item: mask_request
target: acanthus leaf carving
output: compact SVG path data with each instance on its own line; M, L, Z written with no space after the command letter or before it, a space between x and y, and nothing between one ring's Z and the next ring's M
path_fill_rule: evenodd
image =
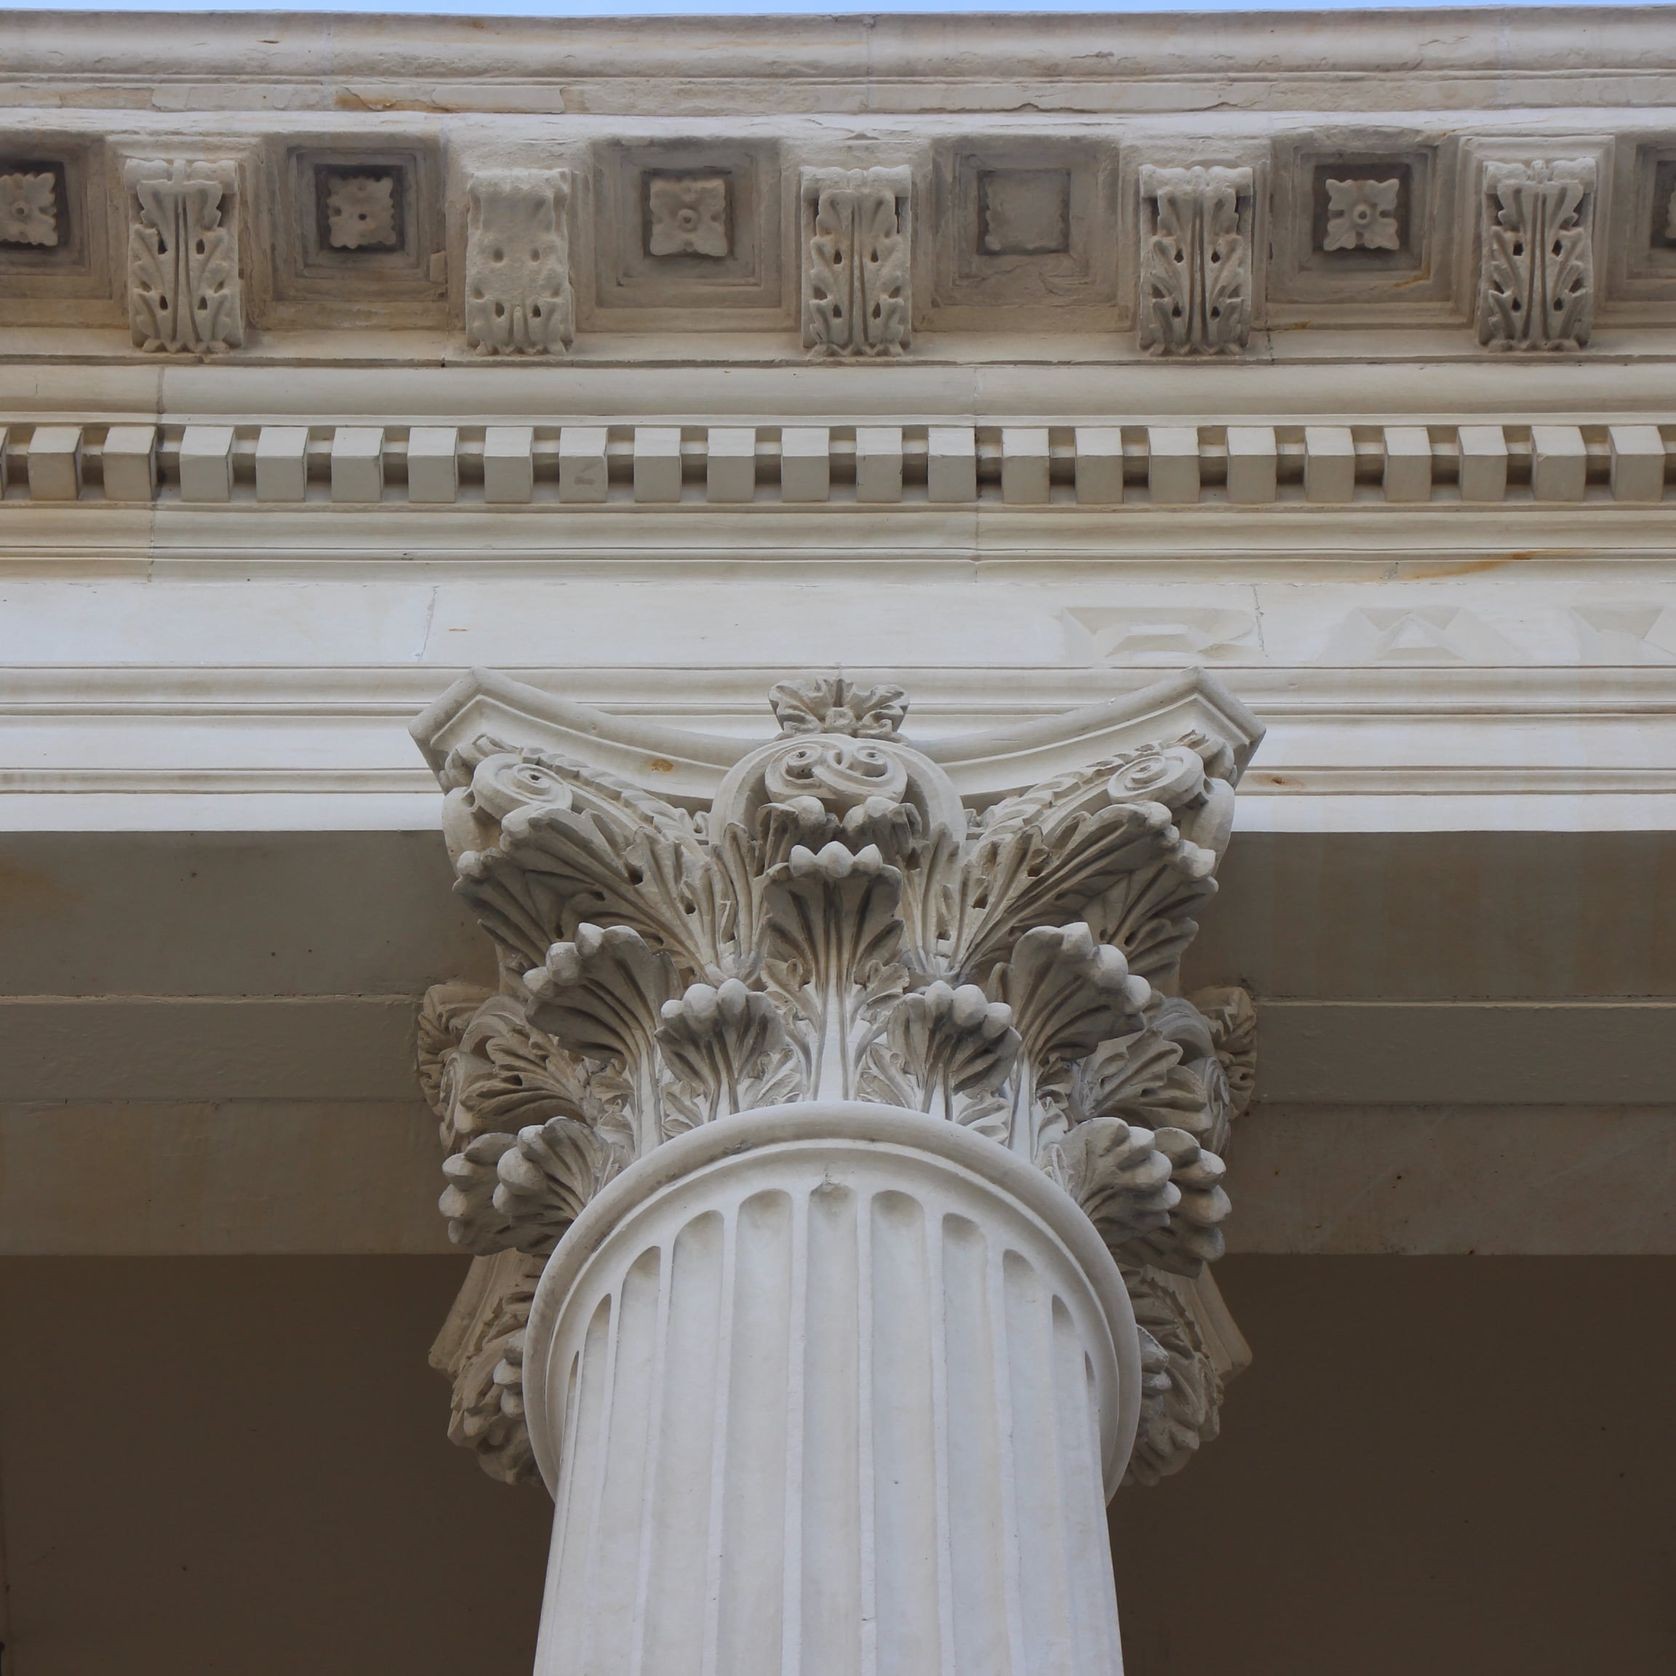
M1133 1028L1151 993L1145 980L1131 975L1120 951L1097 940L1085 921L1064 926L1031 928L1018 939L1007 962L996 968L988 983L1009 1006L1021 1041L1020 1071L1014 1086L1014 1118L1009 1139L1014 1149L1035 1158L1044 1139L1065 1129L1071 1121L1071 1085L1076 1063L1094 1051L1102 1041Z
M1595 300L1593 230L1596 166L1592 158L1520 163L1487 162L1484 166L1482 240L1478 303L1478 337L1481 344L1496 350L1577 350L1589 343Z
M461 885L501 950L498 990L441 985L427 997L419 1032L422 1079L450 1149L442 1206L455 1240L477 1254L549 1252L602 1185L676 1134L766 1107L863 1099L965 1125L1041 1167L1081 1205L1155 1315L1148 1368L1153 1444L1136 1477L1157 1476L1215 1422L1206 1400L1224 1375L1199 1368L1194 1310L1228 1210L1222 1149L1251 1095L1255 1017L1248 996L1231 988L1180 997L1178 965L1231 829L1233 749L1202 732L1129 748L972 809L942 767L902 738L903 693L827 677L775 687L779 737L739 755L705 814L679 807L586 762L476 734L441 758L446 831ZM515 1351L496 1362L515 1383Z
M628 1161L627 1148L617 1144L605 1128L567 1117L553 1117L545 1123L523 1128L497 1156L493 1209L505 1220L513 1247L533 1256L550 1252L585 1205Z
M131 159L124 168L124 182L129 202L127 297L133 343L147 351L220 353L241 345L244 333L237 216L231 212L236 201L237 166L234 162Z
M484 354L558 354L573 340L575 307L570 268L569 212L571 187L569 170L488 170L473 175L468 186L465 274L465 325L467 346Z
M1125 1482L1152 1485L1182 1469L1202 1444L1218 1435L1225 1378L1233 1369L1225 1367L1202 1326L1185 1282L1150 1266L1124 1264L1122 1270L1143 1339L1143 1385L1140 1426Z
M730 977L717 986L701 983L690 986L680 997L664 1001L657 1036L665 1070L665 1133L672 1133L734 1113L795 1100L802 1092L804 1071L773 998Z
M1169 168L1146 166L1140 172L1142 234L1139 337L1141 348L1159 354L1217 354L1243 350L1249 339L1253 301L1252 229L1254 177L1251 167L1209 167Z
M524 1337L536 1284L545 1260L509 1250L494 1256L474 1258L470 1273L431 1352L431 1364L452 1381L448 1435L454 1443L473 1450L484 1472L507 1483L539 1484L540 1480L524 1416L522 1377Z
M978 1128L999 1138L1007 1132L1010 1107L1002 1092L1022 1047L1009 1005L991 1000L978 985L952 986L940 978L906 995L890 1015L884 1046L868 1067L864 1085L875 1097Z
M902 877L871 844L853 852L836 839L816 852L799 845L770 871L763 900L768 923L766 974L800 1025L809 1065L808 1082L811 1099L850 1099L857 1095L864 1057L884 1027L881 1004L906 988L906 973L897 960L902 926L897 911Z
M617 1073L622 1079L618 1093L623 1125L633 1135L633 1155L644 1156L662 1139L661 1091L656 1036L663 1006L677 991L674 963L631 926L601 927L585 923L578 927L575 940L552 945L543 964L526 974L530 1020L574 1055Z
M802 288L803 342L819 355L899 355L909 342L911 328L909 199L911 175L906 167L802 171L804 245Z

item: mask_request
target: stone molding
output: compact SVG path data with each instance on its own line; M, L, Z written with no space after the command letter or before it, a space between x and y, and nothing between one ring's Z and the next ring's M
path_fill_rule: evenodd
M1103 423L784 423L516 423L278 421L15 423L0 429L0 491L7 501L59 506L162 501L183 505L495 507L536 503L556 509L703 503L760 509L909 503L1059 508L1306 506L1339 507L1660 505L1666 496L1676 420L1652 414L1626 423L1544 414L1525 423L1404 420L1360 423ZM565 314L562 301L548 318L556 346Z
M1599 622L1606 664L1476 667L1430 652L1424 662L1404 661L1404 635L1386 621L1392 652L1380 653L1360 606L1344 615L1344 664L1219 661L1274 724L1262 764L1242 779L1241 827L1275 833L1559 829L1572 832L1655 829L1676 822L1676 620L1644 591L1639 608L1584 603L1552 608L1551 638L1575 640L1586 615ZM446 666L401 668L11 666L0 708L8 745L0 770L0 808L12 830L56 830L66 822L99 830L433 829L438 811L434 777L412 762L401 725L452 673ZM1007 721L1033 727L1094 694L1128 695L1158 669L1133 668L1124 633L1166 637L1155 659L1191 656L1198 617L1169 605L1088 611L1056 642L1058 661L1030 666L971 658L1007 695L998 708L994 687L951 667L854 668L856 679L908 681L949 739ZM701 670L625 664L525 673L641 722L669 723L647 754L667 757L668 734L698 725L726 734L746 729L773 671L755 666ZM1636 634L1651 631L1667 644L1637 646ZM1413 627L1436 641L1438 625L1423 619ZM251 609L269 615L280 608L265 598ZM1536 626L1526 611L1516 629Z
M464 123L415 106L398 129L355 112L272 115L259 95L222 113L129 109L92 64L33 91L53 122L25 102L8 118L0 72L0 184L21 216L26 181L42 205L0 238L0 285L13 295L0 348L38 352L28 327L100 329L124 318L127 280L125 169L137 158L237 160L237 219L228 218L226 295L237 293L248 341L145 332L139 351L192 356L222 345L251 358L306 343L359 359L370 329L397 359L429 360L433 335L454 348L487 341L473 312L486 269L472 254L473 209L509 174L573 181L550 228L543 208L535 281L589 353L612 346L645 363L692 355L694 339L721 332L758 351L934 356L941 341L983 349L1026 339L1047 354L1081 336L1144 354L1258 356L1278 334L1316 344L1338 331L1390 330L1392 341L1364 342L1365 360L1401 357L1415 331L1443 332L1468 356L1514 346L1600 352L1597 328L1676 328L1676 242L1666 210L1676 183L1676 135L1658 98L1608 105L1597 87L1577 104L1587 130L1559 129L1540 98L1553 84L1534 74L1528 104L1505 107L1488 84L1416 80L1414 103L1244 107L1205 131L1191 106L1070 115L1058 94L1026 122L965 108L918 112L911 98L862 122L817 79L799 111L764 110L762 82L746 77L748 121L697 115L675 136L647 118L613 117L587 103L548 113L537 94ZM810 308L811 250L854 235L860 199L832 197L815 247L821 193L853 195L874 182L864 210L888 245L889 331L859 349L834 339L828 302ZM1530 266L1516 233L1512 182L1564 167L1580 187L1564 233L1566 314L1537 333L1503 324L1488 298L1546 283L1552 254ZM570 332L542 332L542 353L563 353ZM1483 43L1504 80L1506 43ZM1060 65L1064 86L1082 86L1076 65Z
M762 746L614 717L484 673L451 688L412 729L447 794L443 825L460 886L497 948L498 991L443 984L429 994L420 1021L420 1079L442 1123L449 1236L484 1262L509 1249L545 1257L596 1194L680 1135L788 1102L813 1114L857 1098L957 1124L1041 1170L1085 1210L1161 1328L1142 1337L1150 1378L1133 1472L1145 1481L1174 1471L1214 1428L1223 1376L1206 1328L1221 1312L1204 1265L1222 1251L1222 1149L1254 1089L1254 1013L1243 990L1179 994L1179 966L1232 826L1234 787L1262 732L1246 710L1202 674L1005 733L977 733L917 750L902 737L903 689L830 676L779 683L770 695L781 733ZM491 1426L477 1430L503 1477L505 1438ZM444 1352L458 1379L476 1366ZM482 1316L481 1283L465 1312Z

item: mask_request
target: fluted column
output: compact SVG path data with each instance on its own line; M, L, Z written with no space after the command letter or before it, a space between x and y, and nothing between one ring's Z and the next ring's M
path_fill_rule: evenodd
M543 1273L525 1341L525 1402L537 1460L556 1502L537 1676L1107 1676L1122 1669L1104 1506L1122 1475L1135 1431L1139 1392L1138 1336L1120 1272L1086 1217L1040 1170L958 1126L879 1106L805 1104L736 1118L669 1142L612 1183L579 1217Z
M1181 991L1179 965L1232 825L1234 784L1256 731L1231 698L1197 678L1016 730L922 748L903 736L907 694L834 674L777 683L769 695L779 733L757 746L627 723L487 676L471 677L416 725L448 790L443 823L462 893L497 946L497 988L438 985L420 1015L420 1074L442 1127L449 1235L479 1258L433 1354L454 1385L450 1430L499 1478L543 1477L557 1502L536 1676L1115 1676L1121 1660L1104 1506L1121 1481L1165 1478L1216 1432L1223 1383L1243 1352L1205 1267L1222 1251L1224 1148L1253 1086L1253 1008L1241 990Z

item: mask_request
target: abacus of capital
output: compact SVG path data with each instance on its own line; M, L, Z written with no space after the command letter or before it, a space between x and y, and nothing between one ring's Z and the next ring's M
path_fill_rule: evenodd
M1244 707L1199 673L1015 730L909 741L904 692L817 674L773 688L777 736L759 745L627 720L481 673L441 697L413 730L446 791L444 826L459 885L498 952L498 988L436 987L421 1015L420 1077L442 1123L449 1232L476 1260L432 1356L453 1381L452 1433L498 1478L543 1481L555 1500L538 1675L1105 1676L1122 1665L1104 1505L1122 1484L1166 1477L1216 1432L1223 1385L1248 1357L1206 1267L1222 1250L1224 1151L1254 1086L1254 1014L1240 989L1180 993L1179 967L1229 837L1235 786L1262 732Z

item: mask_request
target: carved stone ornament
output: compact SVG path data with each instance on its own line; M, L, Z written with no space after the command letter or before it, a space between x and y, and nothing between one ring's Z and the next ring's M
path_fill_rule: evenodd
M125 166L124 181L130 202L128 257L128 306L133 342L148 351L223 352L242 344L244 331L236 216L229 215L236 183L236 165L229 161L206 162L133 159Z
M861 356L896 355L907 346L911 330L909 193L911 172L905 168L802 171L803 241L802 321L804 346L819 354Z
M1249 340L1253 282L1251 238L1253 171L1248 167L1147 168L1140 170L1142 238L1140 289L1139 339L1142 349L1161 354L1230 353L1244 348Z
M324 182L327 241L331 248L341 250L392 250L398 245L396 196L398 185L395 175L388 173L331 171Z
M1327 196L1327 220L1322 249L1327 252L1360 249L1395 251L1401 246L1396 212L1402 185L1401 179L1328 179L1324 182Z
M55 177L49 171L0 172L0 243L27 246L55 247L60 241Z
M574 301L570 271L568 224L570 196L570 171L510 170L474 175L468 190L465 290L465 317L467 345L483 353L541 354L562 352L574 338Z
M644 178L647 253L654 257L693 256L714 259L726 258L732 249L730 180L724 174L685 174L648 172Z
M1482 244L1478 307L1478 338L1487 347L1500 350L1576 350L1588 344L1595 302L1592 220L1597 166L1591 158L1523 163L1486 163L1484 167Z
M1261 731L1215 684L1198 675L1014 732L910 744L901 688L814 676L773 689L779 736L755 747L606 715L482 674L459 684L414 726L446 792L444 830L461 893L496 946L499 986L433 988L419 1019L419 1077L441 1124L448 1233L477 1259L432 1358L455 1386L450 1433L504 1480L544 1479L558 1500L541 1672L617 1670L597 1649L627 1635L674 1647L692 1623L661 1603L625 1601L576 1555L653 1542L702 1577L717 1518L726 1525L720 1670L780 1670L780 1631L745 1612L749 1577L834 1589L834 1634L851 1635L865 1600L845 1583L863 1553L878 1567L882 1640L913 1647L939 1567L966 1608L954 1642L1006 1633L994 1569L1036 1550L1066 1553L1072 1582L1023 1577L1026 1597L1065 1588L1088 1672L1119 1669L1109 1563L1096 1539L1106 1495L1174 1473L1217 1429L1223 1385L1248 1357L1206 1267L1223 1249L1225 1148L1254 1091L1254 1012L1243 990L1179 993L1179 965L1231 831L1235 784ZM972 1463L938 1534L932 1438ZM666 1480L603 1503L585 1485L620 1471ZM691 1511L679 1483L723 1484L709 1512ZM871 1472L877 1524L845 1510ZM854 1455L859 1401L873 1453Z

